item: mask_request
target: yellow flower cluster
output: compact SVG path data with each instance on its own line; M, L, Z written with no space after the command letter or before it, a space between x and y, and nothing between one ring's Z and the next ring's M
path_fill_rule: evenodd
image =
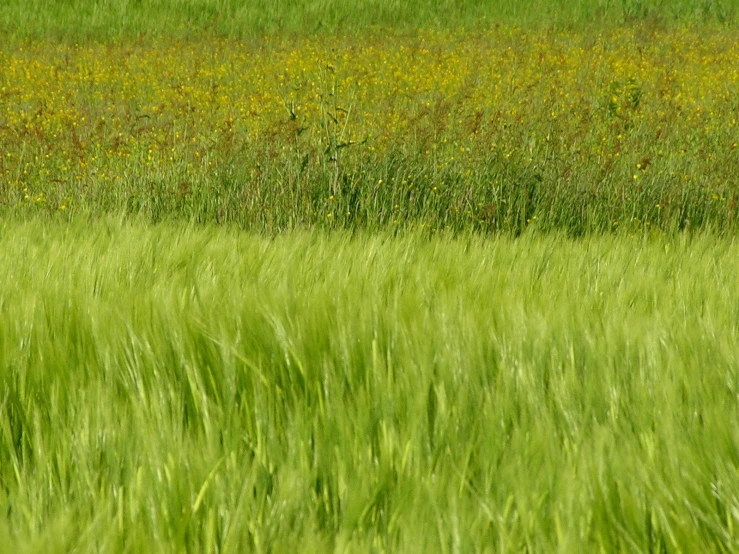
M45 204L74 206L75 195L149 176L215 171L261 156L275 164L308 152L369 162L394 154L417 157L423 174L455 168L460 175L480 175L491 156L520 165L530 164L551 172L560 181L601 182L605 177L636 181L656 172L676 178L726 181L727 173L707 170L722 164L736 172L739 107L739 31L724 29L660 29L646 25L595 32L548 31L537 33L509 27L466 33L424 31L407 34L364 33L361 37L280 38L246 41L218 39L175 42L154 39L74 45L50 42L0 45L0 187L19 191L18 198L46 196ZM306 164L322 163L318 155L306 157Z

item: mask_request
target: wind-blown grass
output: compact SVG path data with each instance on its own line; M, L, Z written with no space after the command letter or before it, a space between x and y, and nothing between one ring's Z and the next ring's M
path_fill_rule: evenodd
M431 552L739 552L739 297L737 109L739 98L739 56L736 0L509 1L279 0L8 0L0 4L0 278L0 553L52 552Z
M739 308L735 289L739 252L735 242L707 236L668 240L604 236L579 240L525 235L516 240L351 234L291 233L270 239L229 230L78 221L65 225L4 223L0 229L0 548L0 552L99 552L146 551L239 552L440 552L649 551L730 552L739 549L739 439L736 401L739 390Z

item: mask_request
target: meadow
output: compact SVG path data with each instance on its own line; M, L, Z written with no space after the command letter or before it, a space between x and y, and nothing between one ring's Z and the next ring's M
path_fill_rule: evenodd
M727 0L444 1L336 0L7 0L0 5L0 453L0 552L334 552L338 553L595 552L739 552L739 244L739 41L737 1Z
M483 31L418 30L405 32L370 30L356 36L272 36L257 40L145 38L82 42L12 40L0 47L0 192L0 213L10 216L71 212L127 214L157 222L165 219L234 224L248 230L274 232L296 227L383 229L399 227L519 233L531 225L576 235L592 232L690 231L701 228L733 233L737 225L739 31L729 26L669 26L647 22L613 29L528 31L518 27L498 27Z
M0 28L7 36L33 38L46 37L65 40L109 39L117 37L134 38L156 35L185 38L195 35L238 38L285 34L301 36L312 34L330 35L339 32L360 32L370 28L413 30L421 28L449 28L478 29L503 24L523 25L529 28L611 26L650 20L668 23L695 23L716 22L727 25L736 22L739 11L738 0L578 0L570 2L559 0L532 0L528 2L512 2L505 0L419 0L413 3L394 0L302 0L291 2L275 0L6 0L0 6Z

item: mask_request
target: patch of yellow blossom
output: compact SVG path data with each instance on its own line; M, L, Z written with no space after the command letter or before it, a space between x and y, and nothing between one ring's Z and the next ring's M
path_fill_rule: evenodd
M519 165L549 167L560 181L581 180L594 183L605 176L636 182L635 165L649 179L659 172L712 180L713 169L728 164L733 172L739 110L739 31L720 28L709 33L691 28L662 30L645 25L590 33L559 31L536 33L509 27L464 34L431 31L389 35L366 33L358 37L312 38L269 38L259 41L212 40L174 41L147 40L99 44L21 43L0 45L0 185L19 190L19 197L71 208L75 194L90 194L91 189L170 175L213 171L235 164L263 159L275 164L307 153L306 163L322 164L320 156L341 155L368 163L395 153L418 157L419 174L456 168L461 175L479 175L492 155Z

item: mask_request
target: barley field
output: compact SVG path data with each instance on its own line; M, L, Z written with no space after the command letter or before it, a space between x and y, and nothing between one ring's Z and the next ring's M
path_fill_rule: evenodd
M0 5L0 452L0 553L220 552L224 553L739 552L739 29L739 3L733 0L507 1L275 0L7 0Z

